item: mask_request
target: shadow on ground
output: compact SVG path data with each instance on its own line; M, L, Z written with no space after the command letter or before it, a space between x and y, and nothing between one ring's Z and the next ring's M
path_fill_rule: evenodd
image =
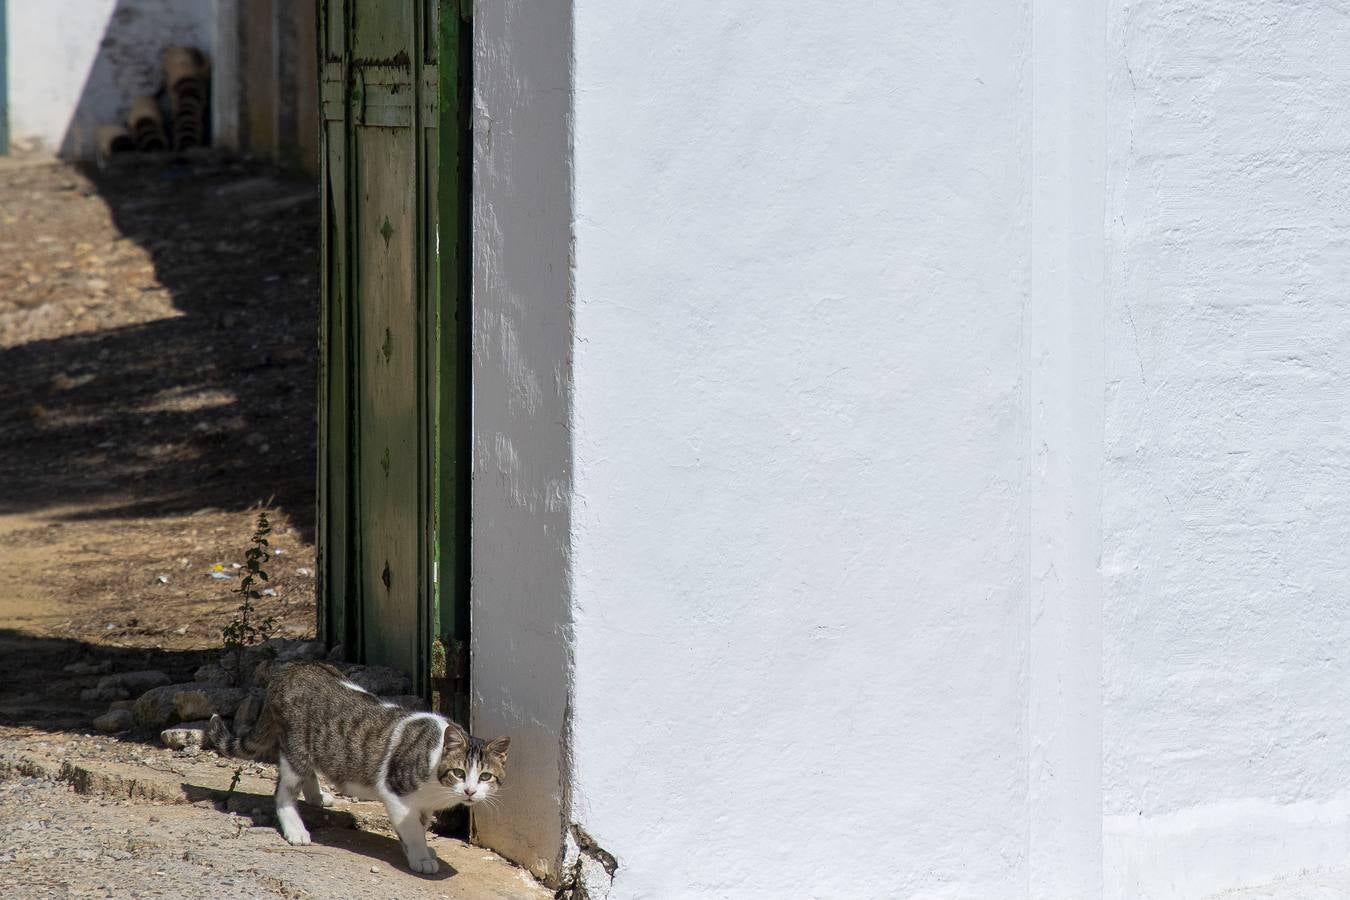
M301 799L298 804L302 818L310 832L313 843L356 853L397 868L407 868L406 856L399 840L361 828L359 820L352 813L339 809L325 809L311 805ZM210 801L222 805L244 818L251 827L276 827L273 796L238 790L231 792L228 801L222 803L221 792L211 787L184 782L181 786L185 798L190 802ZM417 876L431 882L455 877L459 871L443 859L437 873L421 873ZM466 834L457 834L437 828L436 833L464 840Z
M108 701L81 701L81 691L97 686L104 673L79 674L66 671L67 666L83 664L92 668L107 668L107 674L154 669L165 673L173 683L190 683L197 668L218 658L218 651L148 649L112 646L59 637L38 636L9 628L0 628L0 725L79 741L78 735L99 735L91 725L92 719L107 709ZM330 829L315 837L319 842L344 847L399 866L404 858L398 843L375 835L352 837L344 830L358 827L351 815L342 811L311 808L305 821ZM181 783L182 799L188 802L206 801L248 816L254 825L273 825L274 806L271 796L242 791L222 792L220 788L189 782ZM115 763L142 764L152 755L164 760L170 754L159 742L160 729L136 727L118 734L100 736L110 743L100 754ZM432 828L437 834L467 839L469 824L465 808L456 808L439 813ZM439 877L451 877L455 870L443 868ZM202 758L217 759L211 750Z
M318 207L314 185L254 165L180 161L159 165L84 170L85 183L65 168L66 183L49 187L75 195L52 207L69 211L69 221L38 221L39 241L71 243L70 259L39 261L37 272L6 298L18 306L17 334L0 351L0 514L30 511L81 501L107 501L76 516L147 517L213 508L236 511L264 503L286 511L308 540L312 539L314 490ZM94 233L84 240L83 201L103 201L121 238L143 248L153 263L153 278L138 272ZM128 323L128 308L154 302L157 292L164 309Z
M194 670L216 655L208 651L182 651L106 646L73 639L35 635L8 628L0 628L0 725L25 727L41 731L96 733L90 724L92 718L107 710L108 700L84 701L79 698L82 690L96 686L103 674L78 675L64 670L69 665L107 663L109 673L149 670L163 671L175 683L191 681ZM119 739L158 745L158 729L125 732Z

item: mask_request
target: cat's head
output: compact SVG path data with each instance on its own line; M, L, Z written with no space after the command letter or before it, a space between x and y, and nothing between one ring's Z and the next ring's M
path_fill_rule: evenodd
M504 736L487 741L471 736L452 721L445 731L443 752L437 771L437 777L441 784L452 792L461 803L471 806L491 801L501 788L504 778L510 739Z

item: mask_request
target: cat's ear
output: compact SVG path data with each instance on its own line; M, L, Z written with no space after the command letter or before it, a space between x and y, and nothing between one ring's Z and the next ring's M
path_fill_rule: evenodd
M468 735L461 726L450 720L445 731L443 743L445 748L462 748L467 747L469 743L469 739Z
M507 758L510 742L509 736L503 736L494 739L486 744L485 749L486 752L495 756L504 762Z

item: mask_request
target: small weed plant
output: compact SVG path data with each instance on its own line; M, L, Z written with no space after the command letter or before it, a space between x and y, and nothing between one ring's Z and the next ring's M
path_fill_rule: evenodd
M262 590L269 577L264 567L270 560L268 537L272 531L266 512L259 512L257 525L247 552L241 582L232 592L240 595L241 601L235 616L222 630L225 650L233 655L233 675L237 682L242 676L243 651L248 647L266 641L275 633L277 626L274 616L260 616L257 605L263 597Z
M234 793L242 777L244 766L241 764L235 767L230 783L225 793L224 801L227 805Z

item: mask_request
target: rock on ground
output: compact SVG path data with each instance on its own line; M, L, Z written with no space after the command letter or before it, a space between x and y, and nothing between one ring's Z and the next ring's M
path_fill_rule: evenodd
M147 670L112 674L102 677L95 688L87 689L81 692L81 698L85 700L122 700L138 695L150 689L170 683L172 679L163 672L155 670Z
M124 731L131 728L135 722L133 713L127 709L114 709L94 719L92 723L95 728L102 732L109 733Z
M325 659L329 651L327 645L321 641L289 641L281 639L273 639L266 643L277 648L277 659L282 662L302 660L316 660Z
M121 688L137 694L159 686L170 684L172 680L166 673L156 670L137 671L111 674L101 678L98 685L99 689Z
M180 750L191 749L200 750L204 745L209 721L199 720L180 724L163 730L160 735L161 743L172 749Z
M99 663L83 661L67 665L63 669L64 672L79 675L103 674L108 672L112 669L112 664L110 660L104 660Z
M233 675L223 665L216 663L209 663L198 668L194 674L193 678L195 682L218 684L231 684Z
M157 687L145 693L136 701L135 714L138 723L147 727L160 727L173 721L207 718L215 712L227 718L233 716L239 704L247 694L243 689L213 684L189 683Z
M228 717L234 716L237 709L247 692L242 689L218 685L194 685L175 694L173 700L175 713L181 721L207 719L215 713Z

